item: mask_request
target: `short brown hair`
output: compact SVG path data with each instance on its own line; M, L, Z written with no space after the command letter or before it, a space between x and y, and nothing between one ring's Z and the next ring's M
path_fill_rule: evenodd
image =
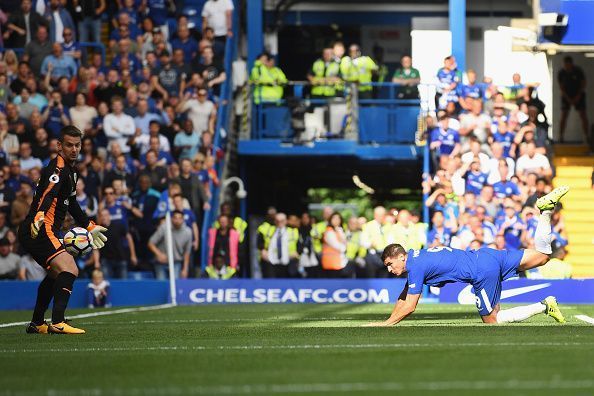
M64 140L64 136L67 136L78 137L82 139L83 135L83 132L78 128L72 125L69 125L62 128L60 133L60 137L59 141L62 143Z
M385 263L386 259L391 258L393 258L401 254L406 254L406 250L399 244L391 244L387 246L386 247L382 254L382 262Z

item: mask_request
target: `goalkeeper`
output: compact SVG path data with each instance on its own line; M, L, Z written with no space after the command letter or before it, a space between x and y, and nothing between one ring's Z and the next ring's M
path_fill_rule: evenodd
M93 223L81 209L76 199L76 185L78 176L75 165L81 149L82 132L74 126L67 126L62 129L58 145L59 153L42 171L28 215L19 227L18 236L21 245L48 273L39 285L35 307L31 322L25 330L29 333L84 334L84 330L73 327L66 323L64 314L79 270L72 256L67 254L61 241L56 236L62 225L67 211L71 214L78 225L86 228L92 234L92 244L94 249L99 249L104 246L106 238L103 234L106 229ZM45 323L44 315L53 297L52 324Z

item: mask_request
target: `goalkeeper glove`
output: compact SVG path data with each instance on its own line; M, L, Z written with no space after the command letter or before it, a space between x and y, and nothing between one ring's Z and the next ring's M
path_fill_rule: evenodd
M92 234L92 240L91 244L94 249L100 249L104 247L106 240L107 242L107 237L103 233L108 230L100 225L96 225L92 220L87 228L87 230Z
M44 214L42 211L38 212L37 212L32 223L31 224L31 235L34 240L38 235L39 231L41 227L44 223Z

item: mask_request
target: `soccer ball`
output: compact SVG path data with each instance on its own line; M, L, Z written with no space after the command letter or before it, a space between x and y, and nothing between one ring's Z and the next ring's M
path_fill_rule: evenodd
M65 235L63 239L63 243L66 250L69 253L74 257L78 257L86 255L92 251L92 235L84 228L78 227L74 227L68 231Z

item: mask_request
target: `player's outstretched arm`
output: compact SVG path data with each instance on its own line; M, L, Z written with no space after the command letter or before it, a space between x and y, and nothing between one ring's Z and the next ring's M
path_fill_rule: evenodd
M407 284L398 299L391 315L387 320L380 322L375 322L364 325L367 327L377 327L390 326L394 325L398 323L409 315L415 311L417 305L420 298L420 294L408 294L408 284Z

